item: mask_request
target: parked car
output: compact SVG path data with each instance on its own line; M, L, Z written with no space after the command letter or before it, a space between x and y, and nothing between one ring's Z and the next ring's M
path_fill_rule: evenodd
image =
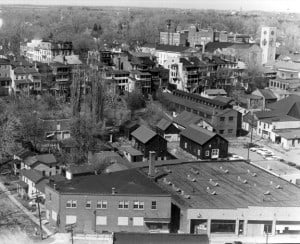
M235 154L232 154L229 158L229 160L240 160L245 159L243 157Z

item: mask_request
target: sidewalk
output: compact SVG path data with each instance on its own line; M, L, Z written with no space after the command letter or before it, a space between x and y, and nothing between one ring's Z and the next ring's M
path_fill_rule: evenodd
M6 193L3 194L6 194L11 201L27 215L33 222L39 226L39 219L34 216L33 213L32 213L21 204L11 193L4 184L0 181L0 190ZM51 236L53 234L48 228L43 225L42 226L43 231L48 235L46 236Z

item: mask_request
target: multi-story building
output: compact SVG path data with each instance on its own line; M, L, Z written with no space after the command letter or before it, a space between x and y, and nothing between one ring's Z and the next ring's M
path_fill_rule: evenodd
M261 65L262 55L262 50L257 44L243 43L220 42L219 42L211 42L206 45L205 50L206 52L214 54L221 54L234 59L242 61L248 65Z
M107 66L112 66L113 64L113 54L111 51L107 50L100 50L98 51L88 51L87 64L92 68L101 69Z
M194 113L205 120L209 124L213 127L213 131L223 136L233 137L239 135L242 123L241 114L237 111L232 108L230 101L226 102L223 102L216 99L211 99L199 96L200 95L183 92L184 91L174 90L173 94L165 93L163 94L165 98L175 105L176 110L182 111L186 110L190 112Z
M45 189L46 201L46 216L51 225L56 226L59 232L66 232L66 227L71 224L76 224L74 228L74 233L95 233L120 232L124 231L129 232L169 232L169 226L171 219L171 196L159 187L145 175L137 170L133 169L110 173L76 178L68 181L47 185ZM149 167L149 176L153 174L154 166ZM117 179L116 181L111 179Z
M129 77L130 73L129 71L121 70L113 70L105 72L105 79L110 81L114 87L115 92L118 94L123 94L126 90L127 92L130 90L129 87Z
M31 61L36 61L46 63L53 62L54 57L60 55L64 56L68 56L73 54L73 47L72 42L55 42L51 40L33 40L29 43L21 44L21 54L25 56Z
M12 67L10 62L8 59L0 58L0 96L6 96L11 94L12 92L12 81L11 77Z
M129 92L136 91L140 92L143 94L151 94L152 88L151 74L147 72L143 72L136 70L132 70L128 79L129 83Z
M35 67L23 66L18 66L12 70L12 86L13 92L19 94L19 93L30 94L34 93L36 94L41 92L41 76L37 69Z
M184 31L170 32L160 32L160 44L164 45L181 46L187 46L188 42L188 33L190 33L186 30L182 30Z
M180 46L162 45L156 45L156 48L155 55L157 59L158 64L162 66L167 69L171 68L169 67L168 66L167 61L172 59L173 58L178 58L182 56L184 52L185 52L190 48L188 47Z
M214 40L214 31L212 28L206 29L208 30L203 29L199 29L194 25L189 28L188 36L188 40L190 47L200 47L200 45L203 49L207 43L215 41Z

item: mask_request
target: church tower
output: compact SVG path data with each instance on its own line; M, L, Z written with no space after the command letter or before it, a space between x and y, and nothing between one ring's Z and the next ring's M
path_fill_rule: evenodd
M262 49L262 64L275 61L276 47L276 27L262 27L261 38L260 42L260 46Z

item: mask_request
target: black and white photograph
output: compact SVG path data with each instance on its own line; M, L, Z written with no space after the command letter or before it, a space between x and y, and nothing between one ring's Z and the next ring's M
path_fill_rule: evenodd
M300 0L295 0L19 0L0 0L0 244L300 244Z

